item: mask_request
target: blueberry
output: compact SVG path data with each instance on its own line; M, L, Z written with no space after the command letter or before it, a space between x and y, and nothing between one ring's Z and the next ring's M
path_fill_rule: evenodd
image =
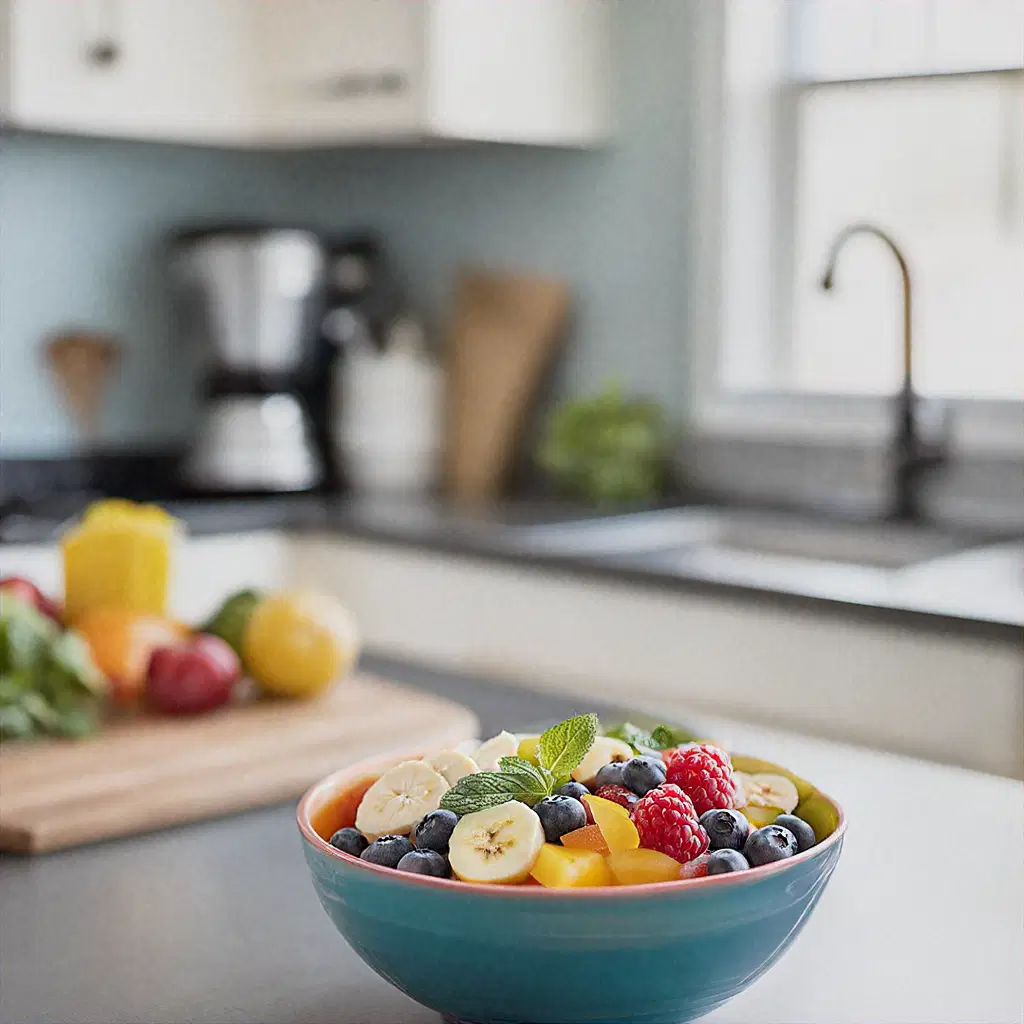
M709 857L707 863L707 875L715 875L734 872L748 869L750 865L744 855L733 848L725 848L714 851Z
M813 828L801 818L791 814L784 814L777 817L773 823L786 829L792 833L796 840L798 852L802 852L816 845L816 838Z
M651 790L663 785L666 780L666 770L662 761L653 757L637 756L624 763L621 774L623 784L638 796L644 796Z
M797 842L793 834L785 828L775 824L771 824L751 832L742 852L752 867L764 865L794 856L797 851Z
M737 811L730 809L712 809L701 815L700 822L709 836L711 850L730 849L738 851L742 850L750 832L750 824L747 818Z
M594 781L593 787L594 791L606 785L624 785L622 783L624 762L613 762L604 766L598 771Z
M570 797L582 801L582 797L590 794L590 790L583 784L575 781L571 781L566 783L557 789L555 795L561 795Z
M414 850L413 844L406 836L392 835L385 835L372 842L362 853L360 858L376 865L395 868L406 854Z
M347 827L338 830L330 837L330 845L343 852L355 857L359 857L369 844L367 840L357 828Z
M454 812L444 809L438 809L427 814L416 826L413 836L417 848L434 851L445 856L449 850L449 841L452 833L458 821L458 817Z
M397 870L444 878L450 877L451 871L449 863L446 857L432 849L415 849L405 854L397 863Z
M571 797L563 795L545 797L533 808L540 818L547 842L556 843L567 833L585 827L587 823L586 810L581 802Z

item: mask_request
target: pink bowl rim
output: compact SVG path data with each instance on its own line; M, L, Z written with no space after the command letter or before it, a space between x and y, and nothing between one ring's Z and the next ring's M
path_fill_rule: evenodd
M831 835L813 847L788 859L742 872L697 878L619 886L550 889L539 885L476 883L419 875L369 863L334 848L315 831L311 822L311 810L322 806L357 781L381 774L388 768L403 761L421 759L425 754L418 753L390 754L367 759L333 773L312 785L299 800L296 813L297 825L305 841L318 851L348 867L391 879L393 883L508 898L541 899L565 898L578 899L600 899L654 896L694 891L707 886L750 885L768 877L785 872L821 856L840 843L846 832L847 818L841 805L826 793L816 791L838 811L839 823Z

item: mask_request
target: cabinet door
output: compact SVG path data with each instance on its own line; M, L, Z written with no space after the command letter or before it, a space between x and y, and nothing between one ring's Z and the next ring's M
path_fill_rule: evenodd
M17 125L38 130L184 141L231 141L245 135L251 122L251 35L245 0L79 0L73 4L50 0L8 0L10 73L8 102L10 119Z
M416 0L293 0L260 4L257 11L258 63L261 70L258 135L267 141L306 143L418 136L423 130L425 117L424 76L425 24L430 4Z

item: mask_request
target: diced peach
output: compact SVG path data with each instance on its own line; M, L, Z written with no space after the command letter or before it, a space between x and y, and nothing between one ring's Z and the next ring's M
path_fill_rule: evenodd
M552 844L546 844L542 847L530 875L544 887L565 888L607 886L613 884L611 872L604 857L594 850L574 849Z
M649 849L631 849L612 853L606 859L608 866L617 885L633 885L676 880L680 877L680 864L672 858L658 851Z
M582 799L586 806L590 808L598 824L600 824L599 812L610 815L629 818L629 812L619 804L609 800L589 794L585 794Z
M608 854L610 849L600 828L596 823L565 834L561 838L561 842L564 847L593 850L602 854Z
M586 794L583 799L592 812L596 823L599 826L609 850L613 852L636 849L639 845L639 835L626 809L612 801Z

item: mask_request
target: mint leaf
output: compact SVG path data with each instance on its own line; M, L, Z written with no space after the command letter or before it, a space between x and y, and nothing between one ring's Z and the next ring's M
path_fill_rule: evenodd
M626 742L633 748L634 752L639 754L644 750L652 750L657 749L651 733L629 722L625 722L605 732L605 736Z
M523 785L518 777L504 773L488 772L482 772L463 777L458 783L444 794L440 806L453 812L460 816L500 805L511 800L518 800L525 803L531 803L529 789Z
M537 766L531 762L515 756L502 757L499 761L501 773L511 776L523 787L524 792L531 795L532 799L525 802L535 803L551 793L554 781L552 774L545 769Z
M656 750L670 749L687 743L694 742L698 737L683 728L666 725L660 725L651 731L652 744Z
M592 713L573 717L546 730L539 739L538 754L541 766L550 772L556 782L567 778L580 763L593 744L598 732L598 717Z

